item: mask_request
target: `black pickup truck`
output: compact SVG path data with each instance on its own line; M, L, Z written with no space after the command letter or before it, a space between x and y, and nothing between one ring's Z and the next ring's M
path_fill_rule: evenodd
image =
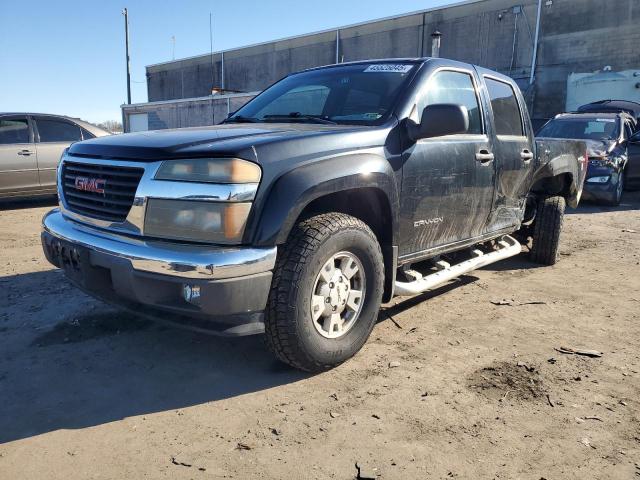
M416 295L481 266L521 253L521 242L529 243L531 260L548 265L555 264L565 205L578 206L586 171L586 145L580 141L547 139L535 142L524 99L512 80L493 71L445 59L420 58L358 62L313 69L291 75L271 86L218 126L127 134L74 143L63 155L58 170L59 207L43 218L42 242L48 261L63 269L77 286L93 295L143 314L223 335L265 334L268 345L281 361L311 372L332 368L354 355L363 346L376 322L380 305L395 295Z

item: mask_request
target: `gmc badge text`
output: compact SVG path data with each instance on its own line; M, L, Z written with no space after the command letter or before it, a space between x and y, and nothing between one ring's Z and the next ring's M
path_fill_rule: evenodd
M585 143L567 140L535 140L524 100L516 84L508 77L471 65L443 59L420 58L358 62L313 69L291 75L271 86L218 126L144 132L100 138L73 144L63 155L58 170L59 207L44 217L42 239L47 260L64 270L73 283L90 294L149 316L224 335L266 334L267 343L280 360L306 371L322 371L346 361L363 346L376 322L380 305L396 295L416 295L479 267L521 253L521 242L529 242L532 261L548 265L555 264L565 204L577 207L586 171Z

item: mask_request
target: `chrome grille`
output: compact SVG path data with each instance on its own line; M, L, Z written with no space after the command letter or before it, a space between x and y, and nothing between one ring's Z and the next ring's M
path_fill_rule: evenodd
M79 214L98 219L114 222L124 222L133 204L137 187L144 172L144 168L137 168L100 164L92 164L71 162L65 160L62 166L61 182L64 199L68 209ZM99 180L102 192L92 191L78 188L78 177L81 181L92 180Z

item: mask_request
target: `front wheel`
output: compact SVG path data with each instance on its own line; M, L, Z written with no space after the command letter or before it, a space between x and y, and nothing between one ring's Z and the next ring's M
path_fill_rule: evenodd
M533 227L533 233L532 246L530 254L532 261L544 265L553 265L557 262L560 238L563 222L566 203L564 198L560 196L550 196L539 200L535 219Z
M377 239L368 226L358 219L344 214L330 213L312 217L299 223L293 230L278 256L265 322L266 343L281 361L302 370L316 372L335 367L355 355L367 340L375 324L382 297L384 278L383 258Z
M610 206L619 206L621 202L622 197L625 187L624 183L625 178L624 171L621 171L618 176L618 180L614 192L612 192L610 197L605 203Z

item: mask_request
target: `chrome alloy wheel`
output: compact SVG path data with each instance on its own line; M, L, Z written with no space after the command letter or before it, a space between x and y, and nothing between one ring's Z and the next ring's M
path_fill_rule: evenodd
M344 251L335 254L324 264L315 280L311 301L311 314L314 326L323 337L333 339L341 337L349 331L357 320L363 306L366 283L365 273L361 261L352 253Z

